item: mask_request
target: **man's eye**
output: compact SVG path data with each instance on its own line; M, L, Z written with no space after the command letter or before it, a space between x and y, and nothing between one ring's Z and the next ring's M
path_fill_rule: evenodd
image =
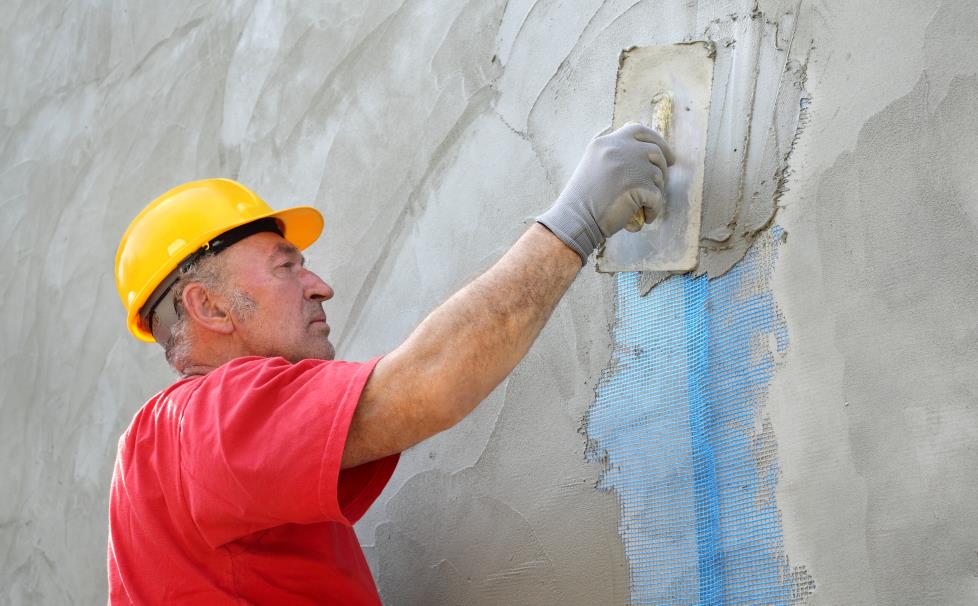
M292 261L288 261L279 266L285 268L291 268L295 266L295 263Z

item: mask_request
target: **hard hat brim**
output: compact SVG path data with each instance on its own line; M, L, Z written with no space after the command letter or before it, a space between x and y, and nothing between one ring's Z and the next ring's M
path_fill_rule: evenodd
M322 214L315 208L310 206L299 206L249 217L239 222L233 223L211 233L202 234L201 243L187 246L187 250L175 256L178 260L162 267L148 284L159 284L189 256L198 250L202 244L208 242L226 232L245 224L266 218L276 219L282 228L284 238L302 251L317 240L323 231L324 221ZM145 342L155 342L152 332L141 320L139 311L149 298L152 289L147 288L145 292L140 292L136 298L138 304L131 307L127 320L129 330L138 339Z

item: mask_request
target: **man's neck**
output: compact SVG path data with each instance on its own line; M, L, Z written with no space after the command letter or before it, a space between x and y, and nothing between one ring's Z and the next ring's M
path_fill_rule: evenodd
M183 377L200 376L205 375L232 360L237 358L256 354L243 344L235 339L226 338L219 341L200 339L195 342L192 350L188 356L188 363L179 372Z
M191 364L184 367L180 372L182 378L187 378L195 376L203 376L216 369L216 366L201 364Z

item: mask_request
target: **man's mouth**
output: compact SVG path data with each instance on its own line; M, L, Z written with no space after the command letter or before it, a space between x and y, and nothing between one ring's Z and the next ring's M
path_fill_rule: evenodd
M318 330L320 326L325 326L325 333L327 337L331 329L327 322L327 317L323 309L316 309L313 313L308 322L307 326L314 327Z

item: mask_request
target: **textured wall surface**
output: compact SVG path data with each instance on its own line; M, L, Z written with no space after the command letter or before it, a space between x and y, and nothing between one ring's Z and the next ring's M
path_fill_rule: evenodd
M978 598L978 372L978 145L978 121L972 108L978 89L978 7L966 0L931 2L592 0L281 2L71 3L13 0L0 15L0 342L0 588L0 602L14 604L96 603L105 600L106 499L117 438L143 400L172 380L158 349L129 338L111 274L115 246L128 221L145 203L177 182L208 176L230 176L251 185L274 206L311 202L327 216L327 234L309 253L310 263L336 287L337 297L327 306L341 358L363 359L395 347L431 308L494 260L559 192L589 139L610 120L619 49L717 35L738 44L742 19L760 19L775 30L771 43L804 50L792 67L811 99L790 157L775 219L786 234L770 284L791 340L771 378L763 416L778 463L776 495L786 557L805 568L816 588L805 600L819 604L974 604ZM357 528L383 597L390 604L624 604L630 599L629 563L619 533L619 496L596 488L603 464L585 461L584 418L603 370L612 362L613 279L588 267L576 282L525 361L463 424L406 453L394 480ZM775 193L765 189L755 208L769 209ZM796 37L778 37L787 15Z

